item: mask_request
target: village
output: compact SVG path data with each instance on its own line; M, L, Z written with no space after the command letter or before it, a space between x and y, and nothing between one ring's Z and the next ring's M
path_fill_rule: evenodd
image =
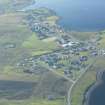
M62 28L58 25L56 23L58 20L58 18L54 12L45 8L42 8L42 9L34 11L30 12L32 13L29 12L27 18L26 16L27 23L29 27L32 31L33 32L37 33L38 37L38 38L42 40L43 39L45 39L49 37L55 37L53 36L59 37L59 35L61 35L66 34Z
M105 56L105 49L101 49L97 48L98 41L100 37L96 37L96 39L92 39L91 41L79 41L74 38L67 32L66 32L60 27L56 23L52 25L48 22L50 21L46 21L46 17L49 16L51 16L51 13L48 13L48 10L46 14L41 14L41 16L39 10L38 12L34 11L34 14L32 14L27 17L29 26L32 31L33 32L37 33L38 36L37 37L41 40L49 38L56 37L55 41L56 41L59 47L59 49L55 50L52 52L45 54L44 54L37 56L33 56L29 58L22 59L17 65L17 69L18 68L22 70L26 73L39 75L48 71L48 68L50 68L58 72L59 73L75 80L81 73L83 69L84 69L89 65L91 64L91 61L93 57L100 56ZM45 16L42 16L43 15Z
M80 71L80 74L82 69L87 67L91 62L91 60L93 57L100 56L96 49L92 50L81 47L79 48L78 46L78 49L76 48L71 49L71 48L66 49L66 52L65 50L57 51L54 52L49 54L42 55L37 57L33 56L34 57L27 58L21 61L17 66L21 68L22 68L25 73L36 74L37 74L37 75L41 73L41 74L47 72L47 70L48 72L47 67L53 68L52 69L57 71L58 72L63 74L64 75L73 79L77 77L74 77L75 73L79 73ZM100 52L101 56L102 54L105 55L105 53L105 51L102 50L103 53L101 54ZM84 53L85 51L85 55L81 53ZM86 54L87 52L87 56Z

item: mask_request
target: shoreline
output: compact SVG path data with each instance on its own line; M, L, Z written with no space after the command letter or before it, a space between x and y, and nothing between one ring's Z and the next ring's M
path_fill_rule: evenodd
M36 4L37 0L34 0L36 1L32 4L28 6L27 6L24 8L20 10L17 11L24 12L30 10L32 10L40 8L45 8L52 11L56 13L57 18L58 16L59 18L59 19L57 23L58 25L66 31L67 31L73 32L72 31L76 32L74 31L79 32L100 32L104 30L104 28L102 29L92 29L94 30L86 29L81 29L83 30L76 28L78 29L70 27L64 25L63 26L61 21L63 20L62 14L61 16L59 15L57 15L58 14L57 11L54 10L54 8L52 9L48 7L43 5L44 6L40 5L42 6L37 6ZM35 8L35 6L36 6L36 7Z
M103 76L103 72L104 74L105 70L104 70L97 72L96 78L96 82L94 83L90 86L88 88L84 94L84 98L83 105L89 105L90 97L95 88L96 88L103 82L102 78Z

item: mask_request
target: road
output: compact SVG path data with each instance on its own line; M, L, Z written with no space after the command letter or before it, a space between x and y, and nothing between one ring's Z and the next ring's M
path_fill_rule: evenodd
M78 79L74 81L72 85L73 86L70 86L68 93L67 101L67 105L71 105L71 93L73 88L80 79L87 71L93 64L89 64L91 65L88 65L87 69L86 67L84 71L83 69L84 72L80 73L82 74L77 78Z
M47 68L47 69L57 75L59 75L59 76L64 78L70 82L75 83L75 81L66 76L61 74L54 70L50 68Z
M73 80L70 78L66 76L61 74L54 70L48 67L47 69L55 74L60 76L64 78L73 84L71 85L70 86L67 97L67 105L71 105L71 93L73 88L84 74L88 71L86 70L90 70L88 69L93 66L93 65L95 61L94 59L93 62L93 63L92 63L85 68L86 69L81 70L82 72L79 77L75 80Z

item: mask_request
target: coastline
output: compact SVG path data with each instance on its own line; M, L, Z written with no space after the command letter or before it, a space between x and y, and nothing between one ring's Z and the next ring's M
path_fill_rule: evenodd
M91 85L86 91L84 95L84 98L83 105L89 105L90 97L95 88L96 88L103 82L102 78L103 76L103 72L104 74L105 70L104 70L97 72L96 78L96 81L93 85L92 83L92 87Z

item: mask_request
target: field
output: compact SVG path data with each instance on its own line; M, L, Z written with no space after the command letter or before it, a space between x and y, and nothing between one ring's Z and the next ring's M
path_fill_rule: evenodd
M31 99L30 100L22 101L14 101L2 100L0 101L0 105L64 105L63 102L64 104L64 100L60 101L62 100L51 101L45 100Z
M31 50L32 50L32 55L40 55L53 51L55 49L57 49L57 45L55 41L50 41L46 42L38 39L37 35L35 33L31 35L30 34L29 38L24 41L22 45L23 47L28 49Z
M85 40L89 40L95 37L97 33L98 32L71 32L71 36L72 35L79 40L84 41Z
M25 19L24 21L23 19L25 15L23 12L23 14L19 13L18 14L12 13L11 13L4 15L0 16L0 49L1 47L0 54L1 54L0 57L1 61L0 62L0 66L1 64L0 68L4 69L4 71L10 71L9 72L14 68L9 66L14 66L17 61L18 63L18 60L23 58L27 56L38 55L44 54L52 51L57 48L57 46L55 42L54 41L46 42L40 41L37 36L37 35L32 33L29 29L24 23ZM10 45L14 46L14 48L10 48L9 46L12 46ZM4 67L5 65L5 68L2 68L2 66ZM8 68L8 70L6 69ZM7 20L9 21L6 21ZM6 67L7 65L7 68Z
M57 49L58 47L54 40L49 39L47 40L40 40L37 36L37 34L32 32L29 28L26 23L26 20L23 18L28 14L19 12L17 13L8 13L0 15L0 83L2 83L0 86L4 86L5 90L4 91L1 87L0 90L0 105L64 105L65 103L65 97L69 86L69 82L64 80L58 76L54 75L53 73L47 72L49 74L39 75L29 74L25 74L24 72L17 68L17 63L24 59L29 57L41 55L52 52L53 51ZM50 95L54 95L55 100L48 100L48 96ZM35 85L30 85L31 83ZM28 87L31 86L33 87ZM52 88L53 85L53 90ZM31 93L31 98L30 96ZM25 82L25 86L24 84ZM8 87L9 85L9 89ZM24 91L23 89L24 87ZM21 96L21 100L20 98Z
M0 97L1 97L0 101L0 105L32 105L61 105L65 105L65 94L66 94L68 89L69 83L61 78L52 74L53 73L49 73L45 75L44 75L40 78L35 79L35 77L34 76L26 75L14 75L15 77L7 75L1 76L0 80L0 84L2 87L0 87ZM56 99L50 100L48 99L48 95L51 95L49 94L53 94ZM2 89L2 88L4 85L5 90ZM2 79L4 80L1 80Z
M101 39L99 42L99 46L97 47L105 49L105 32L103 31L100 33Z

